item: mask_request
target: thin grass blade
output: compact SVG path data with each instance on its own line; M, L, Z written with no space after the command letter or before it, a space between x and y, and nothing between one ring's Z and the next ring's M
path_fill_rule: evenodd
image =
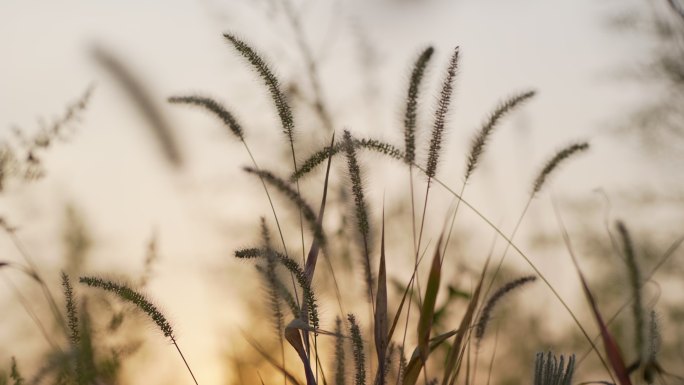
M386 270L385 239L385 228L384 211L383 213L380 262L378 276L376 299L376 307L374 327L375 342L378 360L378 385L385 385L385 374L386 354L388 342L387 338L388 334L388 322Z

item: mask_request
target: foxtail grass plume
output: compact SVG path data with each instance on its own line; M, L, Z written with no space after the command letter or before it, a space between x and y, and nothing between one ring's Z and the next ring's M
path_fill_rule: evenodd
M426 173L429 178L434 178L436 174L443 137L444 130L453 92L454 82L458 66L459 48L456 47L451 57L444 80L442 84L442 88L435 113L435 119L431 137L426 168Z
M173 329L170 323L157 307L144 295L124 284L120 284L97 277L81 277L79 282L90 287L99 288L114 294L122 300L131 303L150 317L158 327L166 338L175 339Z
M368 291L369 301L373 303L373 274L371 269L369 240L370 236L370 222L368 216L368 209L365 197L362 181L361 170L357 158L351 134L348 130L344 130L343 143L345 149L349 176L351 181L352 193L355 205L355 214L358 230L362 240L364 249L364 277Z
M528 91L515 95L507 99L499 105L489 117L472 141L470 152L467 163L465 175L465 180L468 180L478 164L479 159L485 148L488 140L500 120L507 114L527 100L531 98L535 95L535 91Z
M285 326L284 321L284 316L282 311L278 286L278 279L276 271L277 258L272 251L270 235L265 219L266 218L261 217L262 246L266 253L266 267L264 271L264 276L268 286L270 304L277 335L282 339L283 331Z
M225 107L215 100L211 98L202 96L194 96L185 96L169 97L168 102L175 104L182 104L193 105L201 107L217 116L225 125L240 141L244 141L244 133L241 125L231 112L228 111Z
M526 276L508 282L491 295L485 304L481 312L481 314L476 326L475 335L478 345L483 338L488 324L492 316L492 312L499 301L510 292L528 283L536 280L536 276Z
M632 306L632 311L634 319L635 333L635 347L641 361L645 361L647 353L645 332L646 334L646 328L644 316L643 302L641 292L641 286L642 282L640 270L637 262L633 244L630 234L625 224L621 221L617 221L616 227L622 241L624 255L629 277L629 282L633 297Z
M76 303L72 286L69 277L66 273L62 272L61 276L63 289L65 297L65 304L68 328L70 333L69 338L73 347L78 346L79 342L80 342L78 317L76 307Z
M354 315L349 313L348 317L352 346L355 369L355 385L366 385L365 357L363 341L359 326Z
M284 132L292 146L294 142L294 121L291 109L280 87L279 81L264 59L250 46L245 42L234 35L226 32L224 36L244 58L248 60L262 79L267 87L274 103Z
M327 146L309 156L305 161L301 163L297 171L290 176L290 181L294 182L312 171L319 165L328 159L332 152L333 156L346 149L343 142L331 147ZM352 139L355 148L365 149L376 152L394 159L400 160L404 158L404 153L393 145L376 139L368 138L357 139L356 137Z
M574 155L585 151L589 149L589 142L581 142L579 143L574 143L569 145L555 154L546 164L535 180L533 186L533 190L532 195L536 195L540 192L548 178L559 165Z
M434 48L430 46L423 51L415 62L410 79L407 95L406 109L404 119L404 130L405 148L404 159L406 163L411 164L415 161L415 135L417 120L417 112L420 87L428 63L434 52Z

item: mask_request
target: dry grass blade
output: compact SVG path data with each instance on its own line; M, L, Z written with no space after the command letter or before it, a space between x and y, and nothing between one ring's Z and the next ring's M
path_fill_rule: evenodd
M116 79L137 107L147 122L159 144L164 155L167 161L176 168L183 164L183 159L179 144L171 126L165 116L160 110L154 98L141 82L126 65L113 55L101 48L93 50L93 55L96 61Z
M378 385L385 385L386 377L386 357L388 342L388 314L386 272L385 239L385 228L384 211L383 214L381 242L380 262L379 267L376 300L376 307L374 327L375 344L378 358Z
M409 84L404 122L405 153L404 158L409 165L415 161L415 136L418 102L420 90L420 86L425 73L426 68L434 52L434 47L427 47L421 54L416 61L414 65Z
M168 98L168 102L176 104L186 104L201 107L216 115L225 125L240 141L244 141L244 134L241 125L231 112L214 99L208 97L192 95L194 96L186 96L172 97Z
M429 274L419 320L417 329L418 343L418 347L422 358L425 359L428 349L428 345L430 338L436 303L438 293L441 279L441 256L439 248L442 242L441 237L435 251Z
M440 238L434 254L429 274L424 297L420 311L420 316L417 328L417 345L416 352L409 362L403 380L403 385L411 385L415 384L421 371L424 366L431 351L432 351L430 337L434 315L437 296L441 279L441 255L439 249L442 243L442 239Z
M527 91L522 93L512 96L498 106L494 112L490 115L487 121L480 130L473 140L468 158L465 175L465 180L468 180L479 163L479 159L483 152L489 138L496 127L498 122L507 114L527 100L531 98L535 95L535 91Z
M312 281L317 261L318 256L321 246L317 238L314 237L311 247L307 256L305 268L305 272L310 282ZM316 228L322 228L323 219L326 206L330 172L332 157L332 153L331 151L328 157L328 161L324 183L323 190L319 212L316 223ZM333 133L329 148L331 149L334 147L335 137Z
M305 370L307 385L316 385L316 380L310 365L306 350L302 338L302 334L298 328L295 328L289 325L285 329L285 337L290 344L294 348L301 360Z

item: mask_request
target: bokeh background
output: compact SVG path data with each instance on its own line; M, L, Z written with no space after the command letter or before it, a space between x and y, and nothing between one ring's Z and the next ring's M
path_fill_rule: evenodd
M549 156L571 140L590 140L592 151L557 174L551 189L534 203L519 241L580 314L584 305L566 254L557 242L558 231L549 196L557 198L582 253L600 257L586 261L589 274L599 276L606 270L600 259L612 220L620 218L630 225L642 252L661 255L682 230L684 219L684 132L681 125L682 79L681 33L684 23L665 1L419 0L290 1L303 32L297 36L279 0L45 1L2 0L0 12L0 139L16 145L19 131L29 138L62 116L66 107L93 86L87 107L56 142L39 154L43 176L34 180L8 176L0 196L0 213L56 288L60 271L78 255L80 271L135 277L142 275L151 242L156 256L147 290L173 319L188 358L202 384L228 383L237 377L229 357L245 345L239 330L249 330L261 297L252 266L232 260L233 250L258 240L258 217L270 214L259 185L240 169L250 161L241 147L216 120L201 113L165 103L168 96L197 93L214 96L235 110L261 163L280 170L286 153L275 112L260 80L221 35L232 31L259 49L273 65L294 104L304 154L324 144L330 137L305 101L313 95L298 37L302 37L316 60L322 94L339 134L343 128L401 144L404 95L413 60L423 47L434 45L437 51L426 81L421 122L427 128L445 65L452 48L460 45L461 59L440 176L460 187L465 154L474 131L501 98L531 88L539 94L500 127L467 194L476 206L509 233L530 190L531 180ZM0 292L0 363L14 356L28 367L39 364L45 346L10 291L12 284L31 295L31 283L16 274L5 271ZM186 383L181 365L166 366L177 361L174 351L149 326L144 348L124 370L131 383ZM171 160L140 108L102 57L118 60L144 86L177 143L178 157ZM397 216L405 215L406 179L391 163L370 156L367 182L377 218L384 195ZM679 312L663 314L665 332L681 334L672 315L682 313L681 255L676 256L653 303ZM492 233L466 213L458 220L464 235L460 250L488 250ZM544 300L528 305L550 325L546 331L561 333L567 321L541 286L530 295ZM403 227L394 229L396 259L389 274L404 279L411 266ZM439 233L450 198L436 192L430 228ZM20 261L22 257L5 233L0 238L1 259ZM463 252L457 264L478 270L485 253ZM511 269L526 269L516 258L510 258ZM684 359L681 341L672 356ZM296 245L296 229L285 235ZM624 300L629 294L613 288ZM336 306L326 306L331 318Z

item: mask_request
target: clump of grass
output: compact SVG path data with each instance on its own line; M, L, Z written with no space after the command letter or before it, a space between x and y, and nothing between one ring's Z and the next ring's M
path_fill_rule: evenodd
M535 362L534 381L534 385L571 385L575 366L575 355L570 355L566 366L565 361L565 357L561 354L559 359L549 351L546 355L542 352L536 354Z

